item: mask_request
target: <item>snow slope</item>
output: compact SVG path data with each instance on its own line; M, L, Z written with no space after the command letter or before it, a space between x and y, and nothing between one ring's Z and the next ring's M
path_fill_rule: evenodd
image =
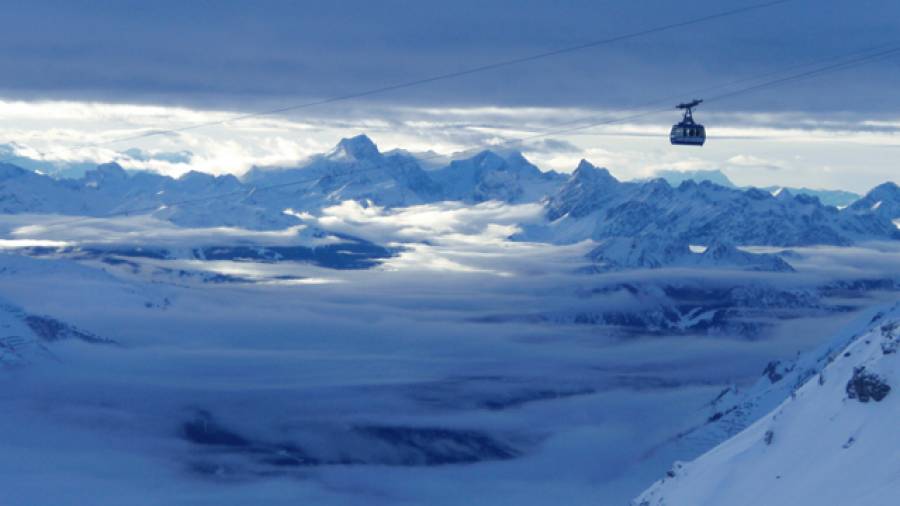
M806 360L807 364L824 361L828 364L821 370L790 367L787 372L798 370L803 382L777 407L737 435L690 463L676 462L667 475L631 503L642 506L760 505L877 506L893 504L900 495L900 447L897 443L897 421L900 417L900 398L897 391L900 379L900 304L879 314L857 332L847 346L822 355L814 354ZM779 366L775 364L766 370L771 382L786 381Z

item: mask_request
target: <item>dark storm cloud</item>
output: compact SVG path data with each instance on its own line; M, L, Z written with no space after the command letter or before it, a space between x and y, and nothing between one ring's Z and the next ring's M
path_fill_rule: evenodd
M0 34L0 63L4 72L0 93L7 98L66 99L161 103L255 109L350 93L595 40L752 4L754 0L726 1L703 0L622 2L525 0L485 2L481 0L435 1L257 1L253 2L205 1L69 1L3 2L4 27ZM900 4L893 0L796 0L784 5L520 65L390 93L366 99L409 105L511 105L629 107L717 82L761 74L783 67L893 40L900 25ZM722 109L885 111L900 107L900 97L891 90L900 75L899 57L819 80L798 83L719 104Z

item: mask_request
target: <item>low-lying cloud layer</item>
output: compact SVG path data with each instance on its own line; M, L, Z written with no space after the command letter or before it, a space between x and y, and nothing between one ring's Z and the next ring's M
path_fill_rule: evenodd
M766 335L747 338L724 331L709 335L614 332L609 326L576 317L605 311L630 315L660 313L665 297L661 286L737 289L805 300L808 290L839 279L896 279L900 252L892 244L872 244L851 248L803 248L790 258L798 273L777 273L679 269L590 274L583 270L591 243L560 246L509 241L505 238L519 225L539 218L540 205L443 203L391 209L346 202L303 217L304 224L402 246L398 255L369 270L335 271L297 262L212 261L109 256L78 259L0 254L0 297L35 314L49 315L120 343L101 347L79 342L50 343L54 358L7 374L15 387L2 391L0 473L8 479L7 498L29 504L52 482L54 504L81 504L87 486L95 504L210 501L221 504L314 502L318 504L460 504L478 500L535 505L561 501L575 505L624 503L666 470L677 456L660 449L681 430L703 423L709 415L707 403L728 384L753 382L768 361L813 347L855 314L826 304L780 309L779 316L750 312L737 326L765 325ZM7 215L0 222L5 247L106 244L178 247L196 244L294 244L304 228L259 232L232 228L184 229L149 217L68 221L57 216ZM236 275L263 282L208 282L190 275L200 271ZM853 304L874 305L879 294L868 293ZM456 458L467 462L437 466L433 462Z

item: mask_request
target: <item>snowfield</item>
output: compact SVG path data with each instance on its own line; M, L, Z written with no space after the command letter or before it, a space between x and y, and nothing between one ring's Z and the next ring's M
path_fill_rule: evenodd
M826 356L828 365L809 377L772 411L742 432L690 463L676 463L666 476L631 504L645 506L670 506L712 504L745 505L887 505L896 502L900 488L900 448L896 432L900 411L897 389L900 384L900 305L878 313L861 327L849 344Z
M0 172L0 369L0 478L4 505L309 504L329 505L626 504L647 489L636 504L880 504L900 491L893 424L897 417L896 304L900 290L900 244L895 239L890 186L879 187L880 207L836 209L810 197L697 183L623 182L585 162L573 176L542 172L518 154L483 153L427 171L407 152L381 153L368 138L354 137L301 167L256 169L241 179L192 173L177 180L105 165L77 180L58 180L6 165Z

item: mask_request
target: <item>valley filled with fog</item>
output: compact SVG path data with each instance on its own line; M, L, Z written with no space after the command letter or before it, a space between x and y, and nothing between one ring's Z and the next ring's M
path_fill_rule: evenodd
M485 152L427 171L412 153L381 153L367 137L342 140L333 150L293 169L256 169L241 178L191 173L176 179L104 165L77 179L56 179L6 164L0 175L0 353L5 388L0 395L0 473L17 485L4 493L16 505L50 497L54 504L221 504L574 504L625 504L670 470L674 462L691 460L741 432L787 398L818 369L794 367L894 303L900 290L899 191L892 182L838 208L806 190L740 188L696 174L684 181L622 181L584 161L572 175L541 171L518 153Z

